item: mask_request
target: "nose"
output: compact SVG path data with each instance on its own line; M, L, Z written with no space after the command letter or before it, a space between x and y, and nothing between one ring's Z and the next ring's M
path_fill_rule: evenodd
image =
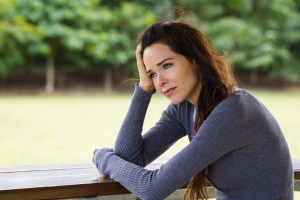
M166 77L162 74L161 74L157 76L157 84L159 87L163 87L167 82L167 81Z

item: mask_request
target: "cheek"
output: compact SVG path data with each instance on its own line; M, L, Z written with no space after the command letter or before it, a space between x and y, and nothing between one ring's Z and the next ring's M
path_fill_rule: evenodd
M189 80L185 75L184 72L183 72L179 70L175 70L171 72L170 81L175 83L178 84L183 85L181 84L185 85L185 82Z
M174 83L172 82L177 82L181 80L181 77L182 75L180 71L180 68L176 66L175 66L171 68L169 68L166 72L165 70L164 76L166 80L167 78L168 82Z
M153 81L154 86L157 92L162 93L162 89L160 88L156 77L152 79Z
M154 86L157 92L161 93L162 95L163 93L162 88L156 83L154 81Z

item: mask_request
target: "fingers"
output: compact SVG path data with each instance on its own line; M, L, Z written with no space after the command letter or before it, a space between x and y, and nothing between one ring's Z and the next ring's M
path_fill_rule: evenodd
M140 43L137 47L136 51L136 55L137 63L139 70L145 68L143 61L142 52L142 47Z
M110 177L108 176L104 176L104 175L100 173L100 178L106 180L110 179Z
M147 76L146 69L145 65L144 65L142 53L142 47L140 43L137 47L136 51L136 55L137 65L140 76L140 78L142 78L146 76Z
M137 47L136 52L136 56L138 71L139 71L140 81L139 86L144 90L150 92L152 92L154 88L152 79L150 78L149 77L146 71L146 68L144 64L142 52L142 46L140 43Z
M142 56L142 47L140 43L138 46L137 44L136 52L137 57L138 56Z
M140 42L137 46L136 52L137 50L137 52L142 50L142 46Z

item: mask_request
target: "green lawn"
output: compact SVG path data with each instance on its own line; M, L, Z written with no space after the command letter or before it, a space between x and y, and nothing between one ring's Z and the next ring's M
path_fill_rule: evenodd
M114 141L129 106L131 98L131 94L102 95L85 95L49 96L45 95L35 96L0 96L0 166L7 165L77 162L82 162L91 161L93 149L100 147L113 147ZM298 114L300 110L300 91L289 92L269 91L260 91L256 90L251 92L257 96L275 116L282 128L290 148L291 152L293 158L300 158L300 147L299 143L300 137L300 126ZM165 109L169 102L165 97L158 95L154 95L147 114L144 126L144 130L148 130L159 119L161 112ZM178 142L161 157L170 157L184 147L188 142L187 136ZM296 198L300 198L300 192L295 192Z
M66 96L4 96L0 97L0 120L1 124L0 129L0 165L32 164L35 163L53 163L70 162L91 161L93 149L100 147L112 147L122 121L126 114L131 98L131 94L125 95L106 95ZM156 95L150 107L145 128L150 128L158 118L164 108L168 103L167 100Z
M98 147L113 147L114 142L122 121L125 116L131 100L131 94L115 95L95 95L41 96L0 96L0 165L8 165L46 163L54 163L87 161L91 160L93 150ZM294 92L262 91L250 91L254 94L267 106L274 115L281 126L290 147L291 153L293 158L300 158L300 147L299 143L300 135L300 126L298 114L300 110L300 91ZM148 130L159 118L162 112L169 103L165 97L158 95L154 95L149 108L145 121L144 130ZM170 157L184 147L189 142L186 136L161 157Z

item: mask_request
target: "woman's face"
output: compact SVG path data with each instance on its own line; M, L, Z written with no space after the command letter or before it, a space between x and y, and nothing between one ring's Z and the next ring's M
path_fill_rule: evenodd
M173 104L178 104L186 100L197 106L198 98L201 88L201 84L197 77L196 72L196 68L195 64L191 63L183 56L172 51L167 45L159 43L155 43L148 47L144 50L143 59L146 69L147 73L152 80L157 91L169 98Z

